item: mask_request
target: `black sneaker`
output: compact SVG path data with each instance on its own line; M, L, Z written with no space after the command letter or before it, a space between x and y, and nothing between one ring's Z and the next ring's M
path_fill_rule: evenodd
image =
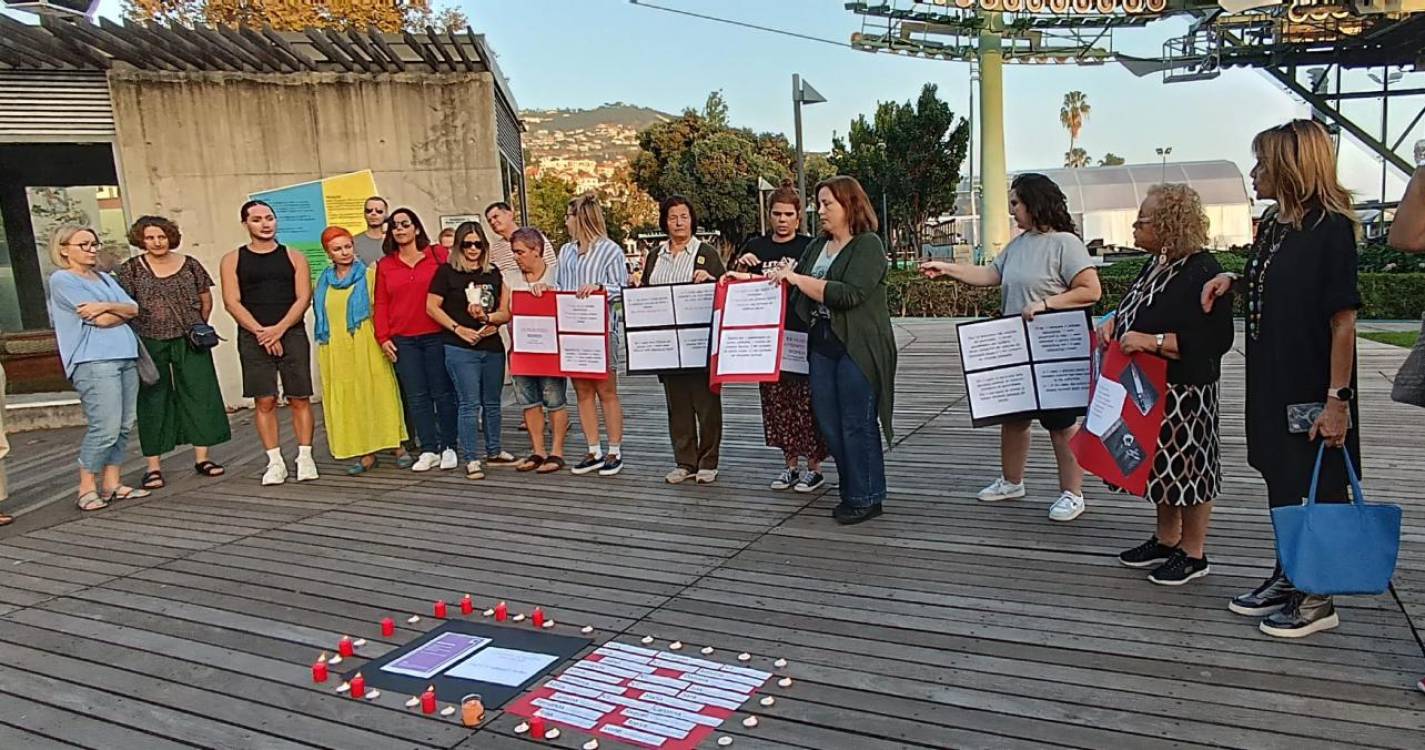
M1234 597L1229 604L1230 611L1243 616L1262 617L1282 609L1291 599L1296 590L1278 563L1271 576L1251 592Z
M623 469L623 464L621 454L617 455L610 455L605 458L603 463L598 472L600 476L613 476L619 473Z
M1181 549L1173 549L1166 561L1148 575L1148 580L1153 583L1168 586L1178 586L1210 573L1210 565L1205 554L1202 558L1193 558L1189 556Z
M814 492L825 484L824 476L819 472L815 472L809 470L801 472L799 479L793 489L799 493L809 493Z
M603 468L606 464L605 458L588 452L583 460L571 468L571 473L577 475L584 475Z
M833 517L839 525L856 525L882 515L882 505L878 503L873 505L856 508L849 508L839 505L833 510Z
M1149 567L1168 560L1175 548L1161 544L1155 534L1147 542L1119 554L1118 559L1121 564L1128 567L1139 568Z
M1290 601L1279 611L1270 615L1261 621L1259 628L1263 633L1276 637L1289 638L1301 638L1322 630L1332 629L1339 625L1339 619L1331 597L1309 594L1299 591L1292 593Z

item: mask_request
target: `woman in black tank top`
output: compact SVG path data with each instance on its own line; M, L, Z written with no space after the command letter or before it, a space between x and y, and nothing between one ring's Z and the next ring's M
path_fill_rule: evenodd
M239 248L236 271L242 303L258 322L264 326L274 325L281 321L296 301L295 269L284 245L278 244L274 250L266 253L258 253L251 250L245 245Z

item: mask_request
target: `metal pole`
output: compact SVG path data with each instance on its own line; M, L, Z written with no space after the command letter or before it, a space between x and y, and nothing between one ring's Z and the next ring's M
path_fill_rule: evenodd
M978 79L977 70L973 61L970 68L969 105L969 139L967 153L969 163L968 178L968 205L972 216L970 224L971 234L971 247L978 247L980 234L979 227L978 205L975 189L975 159L976 155L975 144L975 87ZM954 254L952 242L952 261Z
M803 200L805 206L809 209L813 202L807 200L805 186L804 154L801 107L801 83L799 74L793 74L792 80L796 158L796 168L798 183L798 191ZM807 228L807 210L803 210L799 220L799 227L803 229Z
M1382 102L1381 125L1381 143L1388 143L1388 118L1389 86L1390 80L1388 66L1382 66ZM1382 158L1381 175L1381 189L1380 200L1383 210L1386 199L1388 164L1386 159Z
M981 239L984 259L994 258L1008 244L1011 234L1008 207L1008 194L1009 190L1005 148L1003 86L1003 60L1000 32L1004 28L1001 14L980 12L981 17L987 21L979 35L977 49L980 74L979 88L980 110L980 162L983 188L981 194L982 234Z
M766 193L759 188L758 192L759 196L759 234L766 235L766 225L765 225L767 210L765 203Z

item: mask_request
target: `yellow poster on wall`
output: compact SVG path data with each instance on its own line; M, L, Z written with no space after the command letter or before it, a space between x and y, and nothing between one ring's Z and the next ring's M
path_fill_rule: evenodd
M327 226L341 226L355 235L366 230L364 203L367 198L378 193L370 169L250 194L251 199L266 201L271 206L278 219L278 241L306 257L314 280L330 264L320 240L321 234Z

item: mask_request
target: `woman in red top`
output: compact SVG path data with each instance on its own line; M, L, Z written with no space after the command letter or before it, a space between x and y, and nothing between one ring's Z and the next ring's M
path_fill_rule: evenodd
M382 259L377 263L374 308L375 335L382 349L395 365L398 379L422 452L411 469L420 473L438 467L447 470L457 467L457 406L444 358L444 341L441 327L426 313L426 295L435 272L448 261L448 249L430 242L418 217L409 208L399 208L388 215Z

